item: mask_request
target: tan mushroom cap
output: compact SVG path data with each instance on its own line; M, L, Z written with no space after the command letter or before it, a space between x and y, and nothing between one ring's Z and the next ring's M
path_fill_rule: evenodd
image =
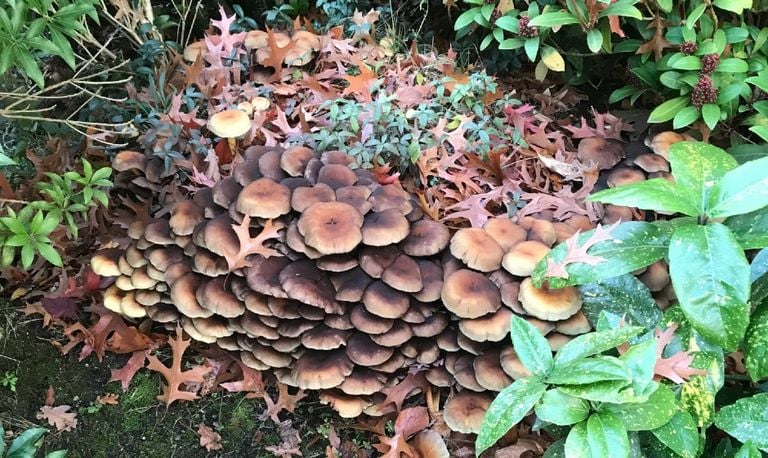
M462 318L477 318L500 309L501 303L501 297L498 288L483 274L466 269L462 269L453 273L446 279L442 289L441 298L443 303L447 309Z
M361 415L365 409L371 405L371 402L356 396L350 396L334 391L325 391L320 394L320 401L324 404L328 404L343 418L355 418Z
M356 332L349 340L345 350L347 355L352 362L360 366L371 367L385 363L392 356L394 352L393 348L377 345L367 334Z
M390 330L394 325L394 320L377 316L367 311L363 305L359 304L352 309L350 315L350 320L356 329L367 334L383 334Z
M264 31L260 30L252 30L247 32L243 43L246 48L250 49L254 49L263 48L268 46L268 33Z
M106 277L115 277L121 274L118 264L123 251L114 247L110 249L104 249L97 252L91 259L91 268L95 274Z
M203 281L202 277L194 273L190 272L177 279L171 287L170 294L173 303L182 314L190 318L204 318L212 316L213 312L201 306L196 299L196 291Z
M354 269L359 265L358 259L353 254L338 254L336 255L330 255L321 257L316 260L316 264L318 268L324 271L337 273L344 272Z
M539 241L532 240L519 243L504 255L502 262L504 269L513 275L524 277L530 276L533 272L536 266L551 250L548 246Z
M361 302L365 289L374 280L358 267L330 278L336 289L336 300L348 302Z
M337 164L328 164L319 169L317 182L325 184L331 187L334 191L341 188L354 185L357 181L357 176L347 165Z
M215 203L222 207L222 208L229 209L231 205L237 198L243 187L232 177L227 177L217 182L214 186L212 192L212 197Z
M532 375L530 371L523 365L513 348L510 346L502 348L500 355L500 362L504 372L514 379L516 380L522 378Z
M630 184L645 181L646 177L642 171L637 169L625 167L621 167L614 170L610 173L607 179L607 185L611 188Z
M459 385L469 390L480 392L486 391L477 381L473 364L475 357L468 354L462 354L457 358L452 366L446 364L447 369L452 372Z
M325 255L347 253L355 249L362 240L361 227L363 223L363 217L353 206L340 202L318 202L309 207L300 217L298 223L299 232L304 236L306 244Z
M581 310L566 320L557 322L555 325L557 332L565 335L574 336L586 333L591 331L592 327L585 314Z
M171 211L171 217L169 221L170 227L174 234L182 236L191 235L196 225L203 220L204 214L204 210L192 200L188 200L178 202L174 205Z
M309 259L288 264L279 274L279 281L289 297L303 303L323 309L328 313L339 314L343 312L343 308L335 301L335 291L327 275L320 270Z
M217 317L210 317L208 318L193 318L192 323L197 330L204 335L218 338L230 336L234 333L229 329L225 320Z
M204 39L192 43L188 45L184 48L183 55L184 60L191 62L195 62L199 57L204 56L207 52L207 46Z
M484 417L486 412L490 406L492 399L489 394L479 393L475 393L465 390L456 394L447 401L444 407L443 418L446 424L451 430L467 434L475 434L479 432Z
M365 186L353 185L355 186L347 186L336 189L336 201L343 202L349 204L358 210L362 215L366 215L371 210L372 205L368 200L371 194L371 189Z
M550 247L557 241L557 234L556 229L553 223L547 220L541 219L536 219L528 230L528 241L538 241Z
M238 197L236 203L236 208L238 212L254 217L268 219L276 218L290 212L291 210L291 192L289 188L268 178L259 178L243 188Z
M608 204L603 206L604 210L604 214L602 220L603 224L612 224L619 221L629 221L633 220L634 214L632 208L623 206Z
M586 165L592 163L598 166L600 170L610 169L620 162L624 155L624 148L621 141L599 137L589 137L583 139L579 142L577 154L578 160Z
M473 340L480 342L492 341L493 342L499 342L509 335L510 327L510 320L513 314L511 310L505 307L501 307L496 312L474 319L465 319L459 321L459 328L462 333Z
M509 251L514 245L526 240L527 234L526 230L513 222L509 218L503 217L490 218L483 226L483 230L494 239L505 252Z
M336 200L336 196L334 190L324 183L319 183L315 185L307 187L299 187L294 190L291 197L291 206L294 211L301 213L316 202L332 202Z
M198 330L193 324L191 319L183 316L181 319L181 323L182 327L187 334L194 340L205 343L216 343L216 337L206 335Z
M652 149L654 153L668 160L669 158L669 147L675 143L685 141L693 141L693 138L685 134L681 134L671 131L664 131L652 137L647 137L645 140L645 145Z
M246 134L251 128L252 122L249 116L241 110L235 109L229 109L214 114L208 121L208 129L215 135L222 138L236 138Z
M444 250L450 240L450 232L448 228L441 223L434 221L425 219L416 222L412 224L408 235L401 244L402 251L412 256L431 256L439 253Z
M300 356L292 370L292 374L296 381L299 388L316 390L321 389L330 389L341 385L346 377L350 375L354 369L354 365L342 350L337 350L333 351L308 351Z
M404 254L397 257L394 262L387 267L382 274L381 279L383 282L399 291L414 293L421 291L424 287L419 266L411 257Z
M409 235L410 226L408 221L399 209L392 208L383 211L370 213L365 216L362 228L362 240L365 245L372 246L383 246L398 243L404 239Z
M401 252L397 246L390 246L377 248L365 246L361 248L359 255L359 264L365 273L374 278L381 278L385 270L400 256Z
M556 332L548 335L546 337L551 350L554 352L558 351L560 348L573 339L573 337L562 334Z
M455 381L452 374L443 367L439 366L437 367L432 367L425 373L425 377L429 383L435 386L440 387L452 387Z
M633 163L648 173L661 172L670 172L670 167L669 162L660 155L649 153L639 155L639 156L634 159Z
M293 177L299 177L303 175L307 165L310 160L315 157L313 152L310 148L303 146L293 146L283 152L280 158L280 164L282 169L289 175Z
M644 273L639 276L639 280L648 287L649 290L653 292L658 292L664 289L668 285L670 284L670 278L669 269L665 261L658 261L648 266L648 267Z
M373 334L369 336L375 343L382 346L395 348L401 346L413 337L413 332L410 325L400 320L396 320L391 328L387 331L381 334Z
M369 369L361 367L356 367L353 371L344 381L339 387L340 390L349 395L356 395L360 396L369 395L379 392L384 386L385 377L381 374Z
M226 279L223 276L202 282L196 291L196 298L200 306L218 315L228 318L234 318L242 315L245 311L245 303L241 301L231 292L225 288Z
M443 271L439 264L433 261L425 259L420 259L416 261L419 268L423 288L417 292L413 294L414 298L422 302L432 302L440 299L443 283Z
M377 316L384 318L394 319L402 317L408 310L409 306L409 299L406 294L393 288L381 281L378 280L371 283L366 289L363 295L362 301L366 309L371 313Z
M294 43L298 46L308 48L318 52L321 46L321 42L319 36L309 31L300 30L294 32L291 37Z
M148 261L142 251L137 249L134 245L130 245L125 251L125 258L130 266L136 269L140 268L148 264Z
M502 390L513 383L512 378L504 372L500 362L500 350L496 349L475 358L473 364L475 371L475 376L479 384L485 389L498 392Z
M431 429L421 431L414 436L414 437L410 442L411 446L416 450L421 458L449 458L450 456L448 449L443 439L438 432Z
M573 287L567 287L559 289L551 289L545 286L538 288L534 287L531 279L527 278L521 282L519 294L519 299L521 304L528 314L540 319L550 321L557 321L564 320L570 317L580 310L582 305L582 299L577 289Z
M461 260L472 269L484 272L490 272L500 268L502 259L504 256L504 251L500 245L486 232L480 228L464 228L456 232L450 242L450 250L452 255Z

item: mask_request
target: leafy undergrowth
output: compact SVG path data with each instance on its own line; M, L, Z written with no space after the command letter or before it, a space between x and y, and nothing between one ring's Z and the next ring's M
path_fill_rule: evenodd
M5 327L0 345L0 376L15 374L15 392L8 386L0 386L0 420L8 431L15 433L34 425L47 427L53 433L47 435L42 450L46 452L67 448L70 458L91 457L180 456L187 457L232 456L275 457L267 448L278 448L292 437L300 438L299 449L305 457L325 456L329 433L338 437L339 443L352 450L372 450L370 433L348 427L353 423L339 419L330 407L321 404L310 396L301 401L293 414L280 413L280 423L259 419L267 407L262 400L245 398L242 394L221 392L212 393L193 403L176 403L168 408L155 398L161 394L161 377L156 373L143 371L136 375L127 391L123 391L118 382L108 383L111 368L123 365L127 357L107 354L103 363L78 362L75 354L63 356L47 341L53 336L41 328L36 319L19 323L16 316L14 327ZM56 433L56 428L37 416L51 387L55 398L54 405L68 405L76 417L77 425L70 431ZM210 452L201 445L200 424L205 425L218 435L221 448ZM12 311L5 308L3 318Z

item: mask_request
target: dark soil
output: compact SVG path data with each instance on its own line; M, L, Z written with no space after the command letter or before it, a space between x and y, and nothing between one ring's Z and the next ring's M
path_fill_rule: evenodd
M0 297L0 419L6 430L17 434L28 427L41 426L49 429L41 450L47 452L67 448L69 458L134 457L274 457L266 447L279 445L281 441L276 423L268 419L262 420L258 417L265 409L261 399L245 399L244 394L217 392L190 403L176 403L167 408L155 398L160 393L161 377L157 373L141 370L125 393L117 382L108 383L111 368L121 368L126 358L110 354L100 363L92 356L81 362L77 361L77 350L64 357L50 342L51 335L39 321L31 321L9 308L6 301ZM330 408L308 397L301 401L295 413L280 413L281 420L290 420L301 437L300 448L304 457L325 457L328 427L333 426L342 438L354 442L362 450L372 450L366 435L354 429L342 429L345 422L337 417ZM78 424L74 431L56 433L44 420L36 418L50 385L54 388L56 395L55 405L70 405L77 414ZM200 446L197 431L199 423L205 423L221 435L223 450L209 453ZM96 403L96 397L115 392L119 397L118 404L102 406ZM1 383L8 374L16 376L15 391Z

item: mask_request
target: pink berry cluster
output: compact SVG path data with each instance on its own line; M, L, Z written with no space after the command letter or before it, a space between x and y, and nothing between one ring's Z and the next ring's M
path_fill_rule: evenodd
M522 36L528 38L532 38L538 36L538 31L537 27L529 25L530 19L528 16L520 16L518 22L518 33Z
M693 89L691 93L691 102L695 107L700 108L705 104L714 103L717 99L718 95L718 91L714 86L712 80L709 76L702 75Z

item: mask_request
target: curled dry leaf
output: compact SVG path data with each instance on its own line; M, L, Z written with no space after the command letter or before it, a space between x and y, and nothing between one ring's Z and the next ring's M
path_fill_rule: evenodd
M120 402L118 400L120 395L113 393L109 393L102 396L96 396L96 403L100 405L116 405Z
M44 419L48 421L49 425L54 426L57 431L70 431L76 428L78 421L76 412L67 412L72 408L68 405L63 405L54 407L46 405L40 408L40 410L37 415L37 419Z
M201 422L198 427L197 434L198 432L200 446L205 448L208 452L209 451L221 450L223 447L221 443L221 435L208 426Z

